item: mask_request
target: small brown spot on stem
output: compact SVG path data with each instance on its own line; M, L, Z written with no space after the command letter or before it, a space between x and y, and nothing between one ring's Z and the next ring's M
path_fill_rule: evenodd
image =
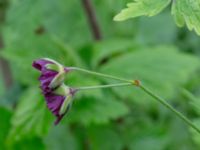
M135 85L139 87L141 85L141 81L139 80L135 80L133 81L134 85Z

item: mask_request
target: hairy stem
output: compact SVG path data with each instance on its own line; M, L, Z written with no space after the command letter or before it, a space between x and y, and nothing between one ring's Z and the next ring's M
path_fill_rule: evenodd
M94 9L90 0L82 0L83 5L86 12L87 17L89 22L92 33L95 40L100 40L102 39L102 35L98 24L97 21L96 15L95 13L95 9Z

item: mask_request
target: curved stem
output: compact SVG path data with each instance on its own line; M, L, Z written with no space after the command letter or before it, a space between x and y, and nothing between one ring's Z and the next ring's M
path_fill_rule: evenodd
M146 93L152 97L160 103L170 110L174 113L180 118L187 124L190 126L199 133L200 133L200 129L193 124L190 120L181 113L174 108L168 103L163 99L160 97L156 95L151 91L147 88L142 85L140 85L140 88Z
M112 79L126 82L130 83L135 84L133 80L129 80L114 76L105 74L92 71L80 68L76 67L70 67L70 69L79 71L90 74L94 75L108 78Z
M74 88L77 90L88 90L93 89L106 88L117 87L128 86L133 84L131 83L120 83L116 84L112 84L104 85L92 86L82 87Z

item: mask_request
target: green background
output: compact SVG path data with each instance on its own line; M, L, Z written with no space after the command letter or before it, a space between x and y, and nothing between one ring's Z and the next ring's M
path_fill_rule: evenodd
M200 150L200 135L194 131L172 113L136 87L128 87L85 91L77 94L71 110L57 127L53 125L55 118L47 108L39 87L39 74L32 66L32 62L38 58L49 57L67 66L76 66L129 79L139 79L147 86L170 103L178 110L190 118L196 125L200 125L200 66L200 37L193 32L188 31L186 27L178 28L171 15L168 7L156 16L150 18L144 16L122 22L114 22L113 17L130 1L120 0L92 0L97 19L102 35L102 39L98 41L94 40L86 14L81 0L0 0L1 35L3 46L0 51L1 59L5 59L9 64L13 81L9 87L5 86L6 77L1 68L0 81L0 150L92 150ZM73 87L115 83L115 81L74 72L68 74L65 83Z

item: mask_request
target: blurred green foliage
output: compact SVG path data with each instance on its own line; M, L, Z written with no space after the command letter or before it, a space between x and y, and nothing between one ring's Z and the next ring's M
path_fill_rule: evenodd
M200 146L200 135L189 128L169 111L158 104L146 94L136 88L114 88L107 90L98 90L82 92L77 94L71 110L57 127L53 125L53 117L46 107L45 101L39 89L38 72L31 67L33 60L43 57L48 57L54 59L67 66L77 66L131 79L140 79L157 94L167 99L174 107L188 116L198 124L199 120L200 75L199 68L199 56L200 38L189 30L177 28L170 14L168 9L151 18L142 17L124 22L114 22L113 18L130 0L93 0L94 5L103 37L102 41L94 42L81 0L68 1L64 0L10 0L8 5L1 35L5 46L1 49L1 55L9 61L11 66L14 80L13 86L9 89L4 89L2 74L0 80L0 150L8 150L61 150L65 149L74 150L84 149L89 150L192 150L198 150ZM81 74L72 73L67 76L66 83L72 86L84 86L113 83L114 81ZM138 16L157 13L170 1L161 2L155 1L156 7L152 6L142 10ZM177 7L183 3L177 0Z

